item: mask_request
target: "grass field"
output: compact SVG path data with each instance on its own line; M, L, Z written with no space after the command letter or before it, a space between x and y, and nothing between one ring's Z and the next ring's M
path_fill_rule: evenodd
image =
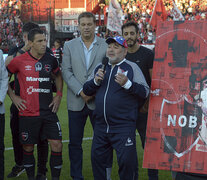
M60 108L58 114L60 121L62 129L63 135L63 167L61 173L61 180L67 180L71 179L70 174L70 169L68 153L68 119L66 103L66 85L64 88L63 96ZM5 177L10 173L11 169L14 165L14 158L13 151L9 148L12 147L11 137L10 124L9 126L10 120L9 115L10 117L9 109L11 102L8 96L7 96L5 101L6 111L6 116L5 139L5 148L6 146L5 155ZM92 140L91 139L93 132L92 134L92 129L89 121L88 121L85 128L84 138L83 145L84 158L83 159L83 173L85 180L93 180L92 169L90 159L90 153ZM147 180L148 178L146 169L142 169L143 150L141 146L141 143L139 138L137 135L137 147L139 162L139 180ZM114 154L114 159L112 173L112 180L117 180L119 179L118 174L118 167L115 155ZM160 169L159 174L159 180L171 180L171 173L168 171L161 171ZM26 180L26 173L23 173L22 175L14 179L19 180ZM50 174L50 170L47 174L48 180L50 180L51 179ZM47 165L47 166L49 170L49 165Z

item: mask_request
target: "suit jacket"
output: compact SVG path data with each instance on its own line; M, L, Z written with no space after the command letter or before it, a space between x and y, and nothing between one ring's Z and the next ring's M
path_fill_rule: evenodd
M106 54L107 45L104 39L100 38L96 36L97 42L95 43L93 48L91 54L89 65L87 71L84 52L83 46L81 42L81 37L72 40L65 43L64 46L63 51L62 72L63 78L67 85L67 105L69 110L74 111L80 111L84 108L85 104L85 103L81 96L78 94L83 87L84 84L93 72L96 66L101 63ZM94 101L91 101L91 102L87 104L88 108L93 110L95 107Z
M8 73L5 66L3 58L3 53L0 49L0 102L2 102L3 104L6 94L7 94L8 84ZM4 114L5 112L4 104L0 105L0 114Z

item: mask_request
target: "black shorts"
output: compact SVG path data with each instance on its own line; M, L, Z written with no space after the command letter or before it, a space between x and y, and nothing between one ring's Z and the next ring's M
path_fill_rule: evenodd
M41 116L20 116L19 124L20 142L23 144L37 144L41 138L42 141L43 140L45 139L62 140L62 133L61 128L57 115L53 113L50 113L52 114Z

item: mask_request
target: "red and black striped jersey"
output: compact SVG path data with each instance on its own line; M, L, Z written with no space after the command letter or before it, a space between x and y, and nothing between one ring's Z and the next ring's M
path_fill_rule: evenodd
M10 63L7 68L12 73L17 73L20 86L20 97L26 101L26 104L25 104L27 108L23 111L19 111L19 115L22 116L38 116L43 115L48 113L48 111L51 112L51 108L49 108L49 104L51 103L53 98L52 89L52 82L51 84L52 77L52 73L57 74L60 70L58 63L55 57L49 53L46 52L40 60L39 58L39 60L34 57L28 52L14 58Z

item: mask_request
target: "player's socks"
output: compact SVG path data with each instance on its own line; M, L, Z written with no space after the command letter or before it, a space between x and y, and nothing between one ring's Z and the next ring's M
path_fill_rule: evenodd
M51 173L53 178L59 178L60 176L60 174L62 166L62 152L55 152L51 151L50 162Z
M33 151L29 152L28 152L24 150L23 151L23 157L24 167L25 167L28 178L31 179L35 176L35 161L33 153Z

